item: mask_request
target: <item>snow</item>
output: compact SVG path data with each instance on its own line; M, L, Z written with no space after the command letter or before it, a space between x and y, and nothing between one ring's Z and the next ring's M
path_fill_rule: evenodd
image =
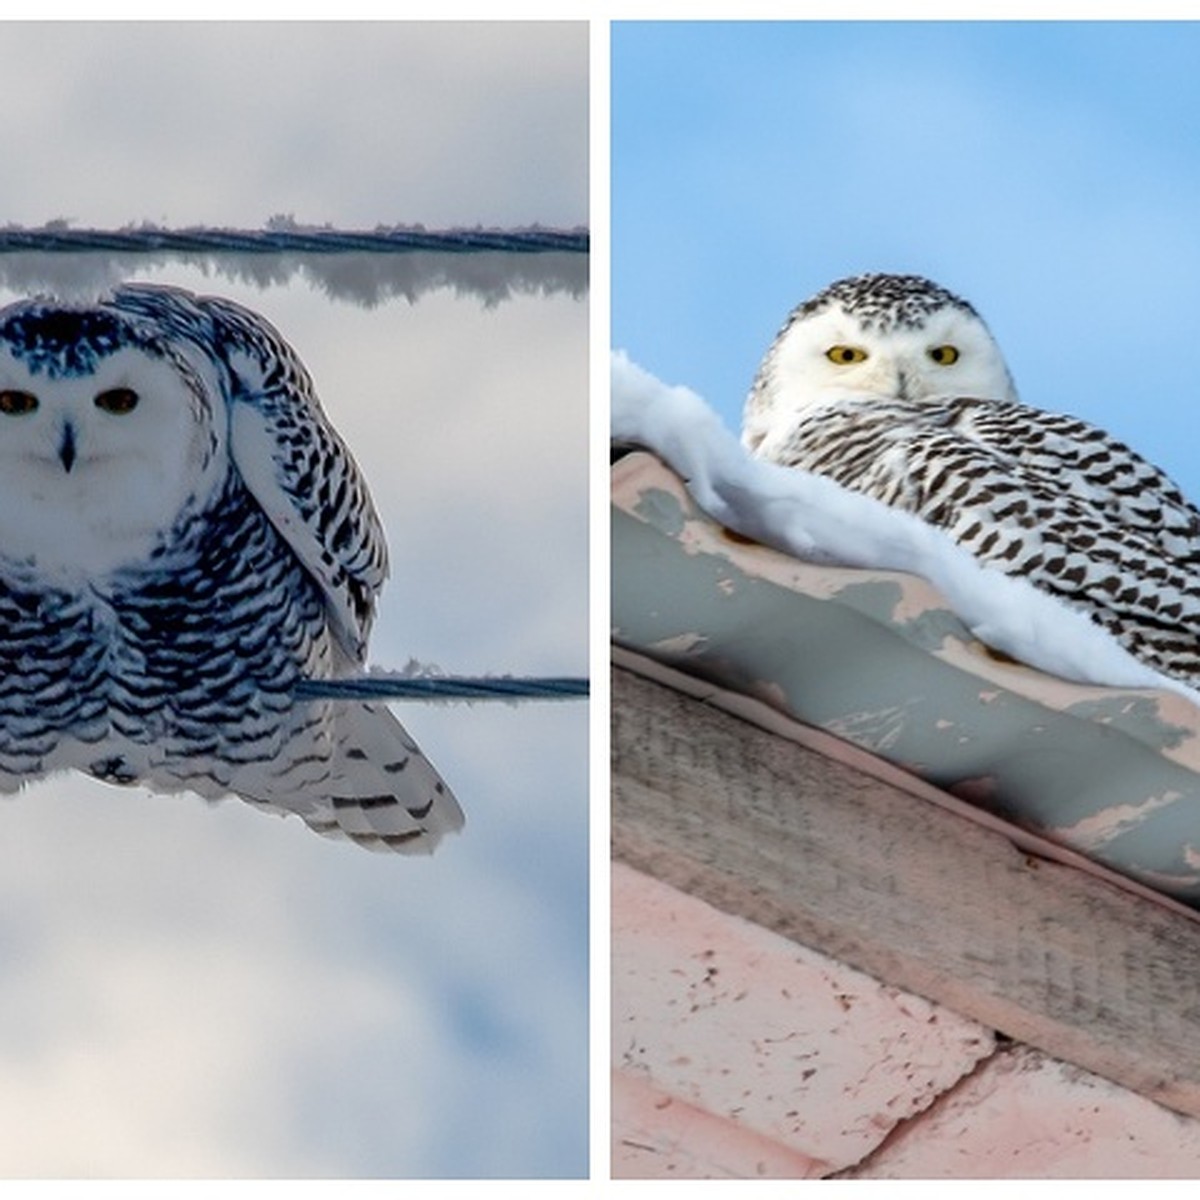
M714 519L748 537L806 561L907 572L932 583L977 639L1040 671L1072 681L1110 686L1159 688L1175 692L1200 705L1200 692L1141 663L1087 616L1023 580L984 566L940 531L916 518L808 472L752 459L704 400L686 387L666 385L617 350L611 360L612 440L639 445L656 453L683 478L696 501Z

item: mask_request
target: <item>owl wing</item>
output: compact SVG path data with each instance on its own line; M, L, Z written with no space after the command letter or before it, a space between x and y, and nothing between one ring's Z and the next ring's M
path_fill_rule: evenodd
M788 436L776 460L826 475L853 489L920 516L992 568L1021 577L1086 613L1130 650L1171 676L1200 678L1200 548L1200 515L1165 475L1104 432L1074 418L1059 418L1016 403L967 400L898 402L866 397L829 406Z
M1060 490L1093 512L1106 514L1116 526L1158 546L1165 555L1200 566L1200 513L1168 475L1103 429L1075 417L1045 412L1020 404L956 400L952 427L1006 464L1014 475L1032 486Z
M261 315L223 298L195 296L179 288L138 284L116 289L112 303L126 311L135 311L223 362L230 380L229 453L241 477L261 509L323 591L332 631L353 662L363 661L378 594L388 574L386 539L364 479L351 453L324 414L308 371L281 335Z

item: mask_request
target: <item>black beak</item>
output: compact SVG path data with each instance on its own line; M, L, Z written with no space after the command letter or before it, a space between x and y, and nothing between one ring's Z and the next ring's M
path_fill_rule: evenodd
M58 454L65 470L69 473L76 459L76 447L73 426L69 421L63 428L63 432Z

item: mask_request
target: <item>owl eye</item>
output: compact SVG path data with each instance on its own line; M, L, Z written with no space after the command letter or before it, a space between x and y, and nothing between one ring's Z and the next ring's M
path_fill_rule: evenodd
M831 361L840 365L851 364L865 361L868 356L866 351L859 347L846 345L836 345L826 350L826 357Z
M31 393L19 390L6 389L0 391L0 413L8 415L22 415L35 411L39 403L37 397Z
M937 364L947 366L957 362L960 356L957 348L948 344L930 348L928 352L929 357Z
M124 415L132 411L138 405L139 397L136 392L128 388L115 388L98 393L94 399L94 403L97 408L114 415Z

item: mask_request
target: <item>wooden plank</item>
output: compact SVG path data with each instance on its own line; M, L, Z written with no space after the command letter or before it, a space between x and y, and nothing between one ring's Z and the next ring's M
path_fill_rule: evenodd
M1185 1113L1200 1117L1200 925L1186 917L1075 869L1025 855L1001 835L810 750L632 673L616 668L612 684L613 856L715 905L920 995Z

